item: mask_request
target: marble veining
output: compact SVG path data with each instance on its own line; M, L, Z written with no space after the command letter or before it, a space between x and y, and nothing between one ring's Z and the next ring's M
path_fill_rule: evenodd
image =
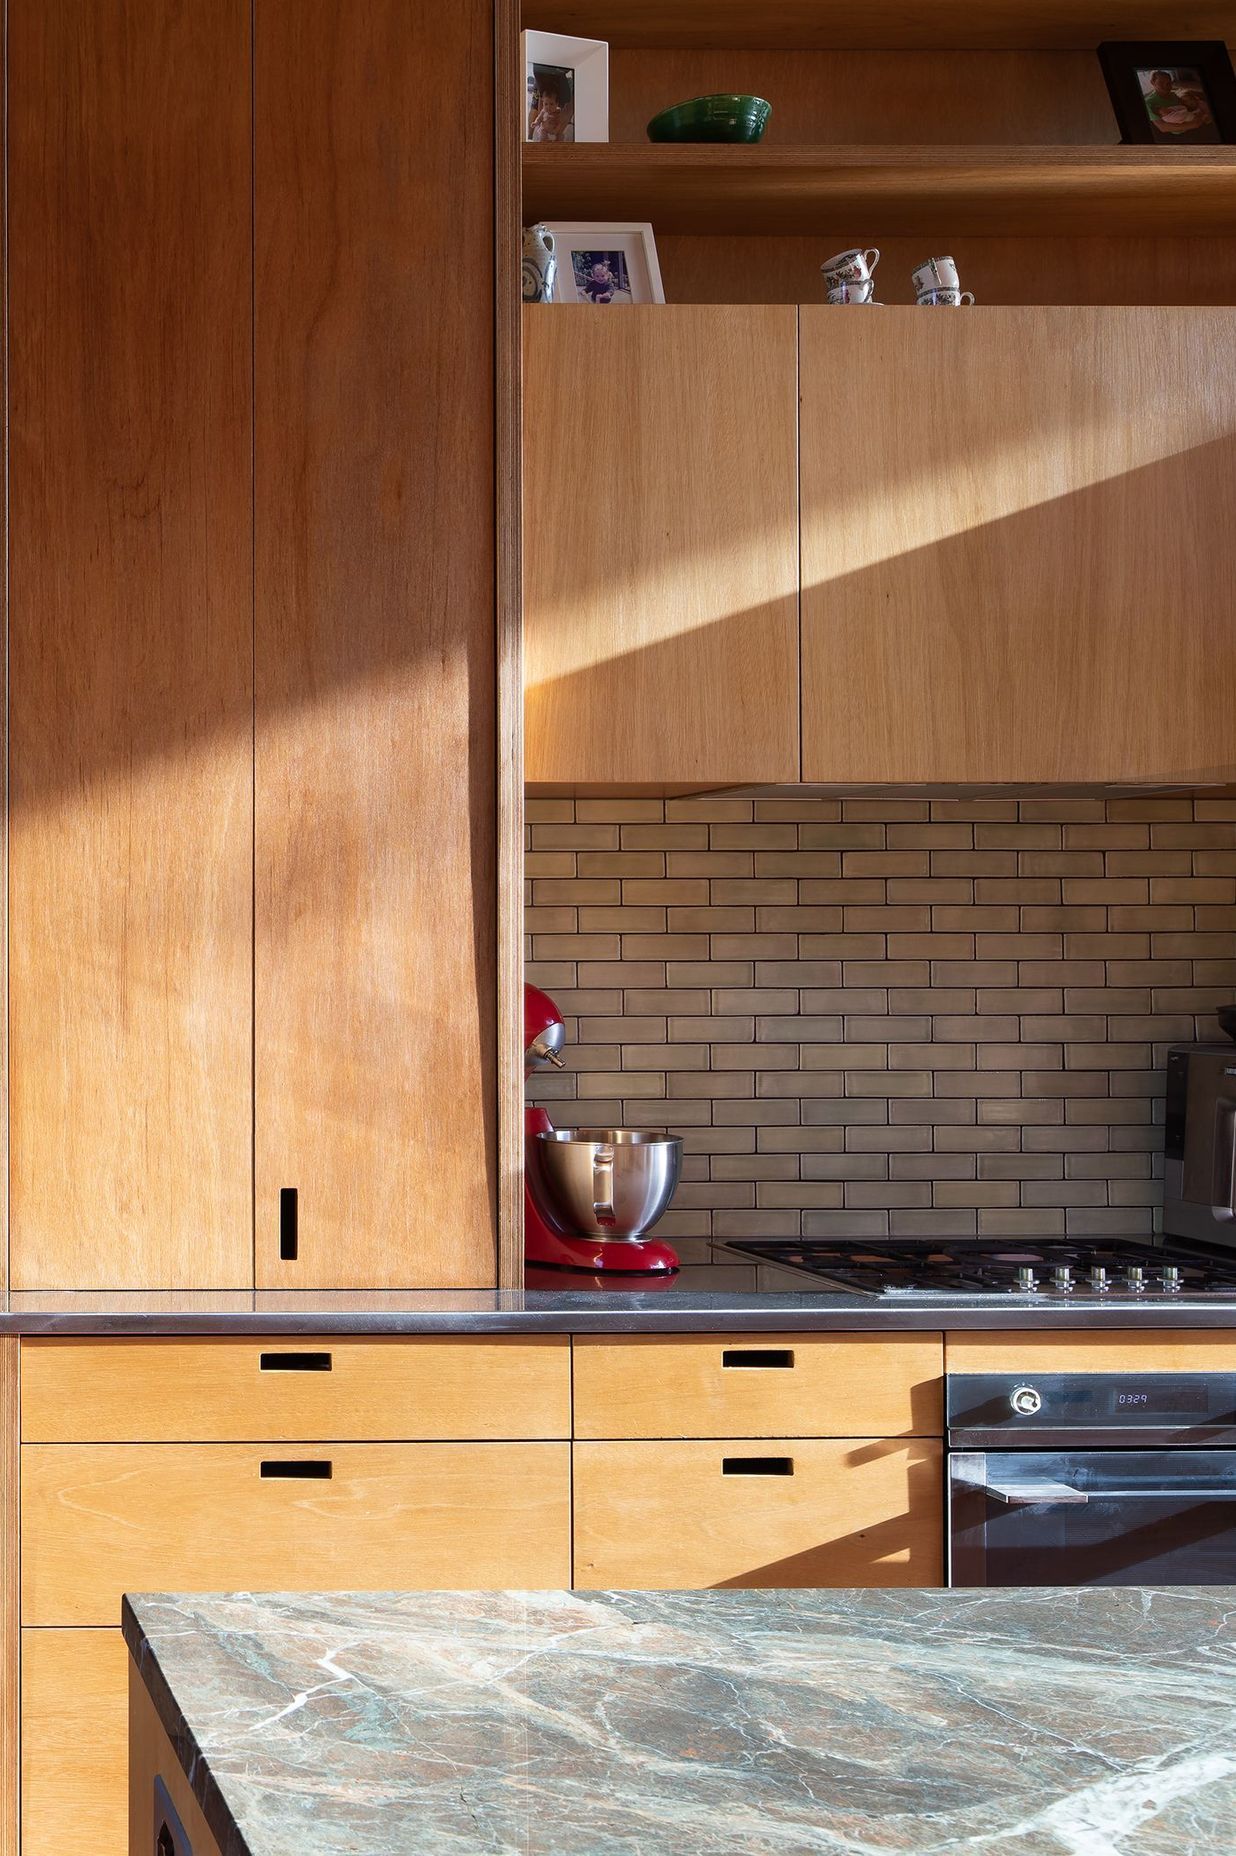
M1003 1591L769 1591L140 1596L126 1602L125 1635L226 1856L1213 1856L1236 1849L1236 1587Z

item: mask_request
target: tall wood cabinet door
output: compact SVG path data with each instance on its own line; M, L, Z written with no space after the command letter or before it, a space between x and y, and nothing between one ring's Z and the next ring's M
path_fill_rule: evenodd
M22 1856L42 1856L66 1847L89 1851L91 1856L128 1856L128 1759L127 1670L130 1659L119 1627L83 1629L29 1629L22 1631L21 1710L22 1736Z
M17 1288L226 1287L252 1283L251 1122L251 212L250 33L248 0L11 0L8 8L10 436L12 1286Z
M892 308L879 318L802 310L803 777L808 781L1062 782L1230 779L1236 771L1236 629L1231 618L1236 549L1236 310L1217 308L978 308L962 317Z
M526 775L532 783L701 784L798 779L798 555L795 309L787 307L646 306L616 309L538 305L524 310L524 572Z
M484 1286L495 1281L495 653L493 383L494 318L491 0L258 0L256 11L256 1241L259 1284L286 1288ZM282 1191L298 1193L296 1243L280 1217Z

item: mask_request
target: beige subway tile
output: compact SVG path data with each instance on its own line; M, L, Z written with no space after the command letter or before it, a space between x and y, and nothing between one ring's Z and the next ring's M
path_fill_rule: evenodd
M1011 1070L1004 1071L982 1069L975 1071L936 1071L934 1082L936 1095L970 1097L976 1100L1000 1097L1017 1097L1020 1092L1020 1077L1018 1072Z
M968 933L952 932L938 932L934 930L926 933L890 933L887 938L887 955L894 960L960 961L972 959L974 954L974 937Z
M752 877L755 873L755 860L752 852L705 851L670 851L665 854L665 874L672 879L715 879Z
M1140 876L1153 877L1188 876L1193 870L1192 854L1187 850L1153 849L1149 851L1111 851L1106 856L1107 874L1111 876Z
M1094 905L1107 906L1120 904L1143 905L1149 902L1151 885L1148 878L1080 878L1063 880L1062 897L1066 905Z
M524 975L529 983L554 993L556 998L559 988L573 987L576 981L577 971L575 963L560 961L537 961L528 958Z
M841 1040L844 1023L840 1015L812 1015L803 1013L783 1016L757 1016L757 1035L763 1041L778 1041L795 1038L800 1042L831 1042Z
M762 1099L781 1098L800 1105L795 1118L809 1098L819 1096L831 1097L843 1094L846 1080L841 1071L808 1069L805 1065L797 1072L770 1070L756 1072L756 1096ZM799 1058L804 1057L806 1050L821 1049L825 1047L803 1047Z
M1104 855L1097 851L1069 851L1061 850L1025 850L1018 854L1018 875L1027 878L1051 879L1101 877L1104 873Z
M1113 1177L1108 1183L1108 1202L1113 1207L1160 1207L1163 1201L1163 1185L1161 1181L1149 1178L1142 1180L1127 1179Z
M864 1042L927 1040L931 1037L931 1019L925 1015L846 1014L845 1022L845 1041Z
M1150 937L1146 934L1128 933L1097 933L1066 933L1064 939L1066 957L1072 959L1100 958L1109 961L1117 960L1124 961L1146 959L1151 953Z
M854 1241L873 1240L888 1236L889 1214L886 1210L871 1210L857 1211L852 1209L843 1211L806 1211L802 1213L803 1236L820 1240L840 1239Z
M744 1154L714 1156L710 1162L711 1176L714 1180L760 1181L791 1180L798 1178L798 1157L792 1154Z
M925 1041L891 1043L888 1047L888 1066L893 1070L929 1069L939 1072L947 1070L972 1070L975 1066L975 1045L971 1042L941 1044Z
M581 879L572 875L567 878L537 878L532 885L534 904L539 907L617 904L621 901L621 887L617 879Z
M663 1071L637 1073L628 1071L623 1073L611 1072L581 1073L578 1077L578 1094L580 1099L600 1097L629 1099L662 1098L667 1094L667 1078Z
M1064 1120L1065 1103L1061 1100L1029 1099L1021 1097L1015 1100L983 1100L978 1105L978 1119L980 1123L1004 1126L1039 1126L1059 1124Z
M798 1127L761 1128L758 1132L758 1144L760 1152L777 1153L794 1155L841 1151L846 1131L843 1126ZM835 1108L842 1105L834 1103L816 1105ZM885 1127L874 1131L887 1134L889 1130ZM863 1107L877 1107L880 1105L864 1104Z
M635 934L662 934L666 932L667 913L665 909L620 905L616 907L583 907L578 912L578 928L583 933L616 933L628 936Z
M706 1071L709 1066L709 1047L706 1043L667 1042L663 1039L656 1042L646 1042L633 1038L624 1041L621 1050L621 1061L614 1066L624 1070L649 1071Z
M791 933L758 932L750 934L712 934L711 953L715 959L726 961L743 959L755 961L788 960L796 953L796 937Z
M753 799L737 798L720 793L701 793L667 799L665 803L666 820L673 822L737 822L750 821L753 816Z
M1023 1204L1027 1206L1044 1206L1064 1208L1082 1206L1102 1206L1107 1204L1107 1183L1103 1180L1070 1179L1066 1180L1031 1180L1022 1183L1021 1194Z
M624 1051L620 1043L596 1043L585 1039L575 1030L569 1028L569 1075L577 1076L592 1072L615 1072L624 1066ZM655 1061L644 1067L662 1067Z
M886 882L887 900L891 904L935 903L969 904L975 899L975 886L971 880L963 878L942 878L933 876L925 878L891 878ZM847 900L864 901L868 897L852 897ZM857 885L858 879L852 879L852 886Z
M580 926L576 909L569 907L531 907L524 910L524 931L532 936L568 933L575 933Z
M617 826L605 825L586 825L573 823L534 824L531 829L531 850L617 851L619 845L619 831Z
M940 987L1012 985L1018 978L1016 962L1004 960L984 960L938 961L933 963L930 976L932 985Z
M975 995L973 990L940 986L934 988L929 986L912 988L896 987L889 992L888 1008L892 1013L931 1014L952 1013L962 1015L974 1013Z
M1065 1214L1066 1233L1071 1236L1115 1236L1119 1237L1148 1236L1152 1230L1152 1215L1149 1209L1143 1211L1120 1208L1069 1209Z
M839 879L841 874L841 853L834 851L794 851L757 852L754 857L755 875L761 878L787 878L805 882L811 879Z
M1175 930L1188 930L1194 927L1194 910L1188 905L1129 905L1110 908L1108 912L1108 926L1114 932L1134 931L1167 932ZM1197 927L1205 925L1198 921Z
M676 879L656 877L624 880L622 884L622 902L626 905L664 908L674 905L707 904L710 900L710 884L704 879Z
M868 1153L847 1152L807 1154L802 1157L802 1178L809 1180L887 1180L889 1176L889 1163L887 1155L878 1152Z
M793 987L819 985L840 986L843 968L839 960L805 960L759 961L755 971L756 986L781 987Z
M885 829L883 824L831 824L803 824L798 829L798 848L803 851L826 851L881 850L885 845Z
M977 1008L980 1013L1009 1013L1023 1015L1059 1013L1063 1008L1062 990L1045 987L1015 987L980 989L977 996ZM1032 1035L1038 1035L1038 1027L1032 1027Z
M623 795L618 797L577 798L575 802L575 816L580 822L597 823L612 823L661 822L664 817L664 801L659 798Z
M881 1070L889 1068L889 1046L884 1043L845 1043L825 1040L817 1042L803 1043L800 1047L801 1068L809 1071L832 1070L843 1072Z
M901 1127L858 1124L845 1129L845 1149L851 1152L885 1153L894 1156L892 1166L895 1177L898 1161L931 1153L931 1128L925 1125L909 1125Z
M754 964L747 960L713 958L701 960L672 961L667 964L666 977L669 986L686 988L727 986L744 987L753 984Z
M1071 1014L1029 1016L1022 1027L1022 1033L1054 1043L1088 1040L1092 1042L1102 1040L1106 1034L1106 1018L1102 1013L1080 1014Z
M680 1184L675 1195L675 1206L712 1210L721 1209L741 1209L755 1206L756 1188L753 1182L710 1180Z
M930 981L931 971L928 961L890 961L878 960L851 960L844 963L843 976L845 987L892 986L927 987Z
M1019 876L1015 878L977 878L974 885L974 901L981 905L1059 905L1061 898L1061 882L1057 879Z
M575 813L575 802L572 798L546 797L526 795L524 808L526 823L531 824L561 823L574 821Z
M1063 1156L1057 1153L1018 1153L985 1154L978 1158L978 1172L980 1179L1009 1181L1062 1178L1064 1173Z
M718 850L750 850L754 852L788 851L798 848L798 828L791 823L775 824L716 823L709 826L709 847Z
M931 929L933 912L928 906L896 906L861 905L844 909L844 927L847 932L927 932Z
M718 1099L712 1103L711 1117L714 1125L752 1127L797 1125L806 1104L798 1099L768 1097L752 1101L743 1099ZM839 1079L831 1079L827 1081L839 1088Z
M840 801L804 795L773 798L756 799L754 809L756 821L825 822L838 821L842 815Z
M993 933L1015 931L1019 926L1017 906L965 906L941 905L931 910L933 931L975 933L980 931Z
M741 1212L719 1211L713 1214L713 1239L768 1239L796 1237L799 1233L799 1213L792 1211L759 1210Z
M795 1070L799 1069L802 1046L795 1042L748 1041L739 1043L711 1043L711 1061L717 1068L735 1070Z
M1190 798L1179 796L1132 796L1108 799L1107 808L1108 819L1112 822L1142 822L1191 821L1193 803Z
M1017 815L1016 800L956 797L930 800L930 815L932 819L946 822L956 820L964 822L1014 820Z
M1196 877L1154 878L1149 879L1149 900L1153 903L1217 904L1224 905L1236 902L1236 877Z
M617 989L579 988L557 988L553 996L560 1009L566 1017L575 1017L580 1020L605 1015L620 1015L623 1005L623 993Z
M887 844L889 851L904 850L969 850L973 848L973 828L969 821L933 821L928 823L890 824L887 829Z
M640 933L622 935L622 959L637 961L654 960L665 962L671 960L704 959L709 953L708 935L683 933L669 934Z
M665 859L663 854L654 852L635 853L615 851L581 852L577 860L577 874L582 878L615 878L659 877L664 874Z
M1152 950L1155 957L1168 959L1181 958L1195 961L1209 958L1220 959L1231 955L1233 944L1232 934L1217 933L1175 933L1155 934L1152 938Z
M1053 907L1031 906L1021 910L1021 928L1029 932L1103 931L1107 924L1107 912L1103 907L1058 905Z
M878 797L870 798L848 797L842 799L842 817L847 820L879 820L889 822L919 822L929 818L929 803L925 800L913 800Z
M1070 1179L1149 1179L1151 1175L1151 1155L1144 1152L1125 1153L1075 1154L1066 1157L1065 1172Z
M974 1155L961 1153L950 1154L933 1152L894 1153L890 1163L890 1175L895 1179L938 1180L967 1180L974 1178L976 1162Z
M1236 984L1236 958L1194 960L1192 967L1192 979L1195 984L1204 985ZM1161 983L1174 983L1165 975L1161 975Z
M847 1182L844 1187L844 1201L847 1208L864 1209L888 1209L890 1213L927 1209L932 1201L932 1190L929 1182L903 1181Z
M803 1104L803 1129L830 1128L835 1132L854 1126L875 1127L889 1120L889 1111L887 1101L845 1098ZM838 1151L843 1143L839 1140L829 1151Z
M621 827L621 849L630 851L704 850L708 845L708 827L703 825L671 824L630 824Z
M1236 824L1212 821L1208 822L1156 825L1151 827L1151 849L1236 849Z
M848 850L842 853L842 875L849 877L899 876L906 877L927 877L929 873L929 860L926 852L902 850Z
M665 1043L667 1036L667 1018L633 1013L629 1014L581 1017L579 1025L580 1040L597 1040L603 1043L648 1044Z
M980 958L989 960L1044 961L1059 959L1062 955L1063 943L1061 935L1041 931L1033 932L1023 931L1016 933L979 934L976 940L976 952Z
M662 963L613 960L609 961L588 961L578 965L577 982L582 987L634 986L641 987L660 986L664 982L665 969Z
M698 907L683 907L671 906L668 912L668 925L671 933L740 934L753 934L756 928L756 912L753 908L717 907L706 905Z
M1231 987L1191 987L1187 988L1157 988L1145 996L1147 1003L1143 1010L1169 1014L1190 1013L1195 1015L1210 1014L1218 1007L1232 1003Z
M1192 1014L1170 1014L1165 1012L1154 1015L1109 1018L1106 1035L1109 1041L1172 1041L1192 1038L1194 1021Z
M751 1015L760 1013L790 1015L796 1014L799 1006L799 994L792 988L753 987L734 987L714 988L712 996L712 1011L717 1014Z
M845 1094L850 1097L888 1098L909 1097L931 1097L933 1076L927 1071L909 1072L874 1071L848 1072L845 1078Z
M1094 1071L1040 1069L1023 1073L1023 1089L1027 1096L1062 1097L1072 1098L1085 1095L1104 1096L1110 1094L1110 1079L1108 1070Z
M884 879L830 878L803 880L798 885L798 900L805 904L837 904L883 903L886 898L887 885Z
M1112 1070L1109 1077L1110 1093L1113 1097L1142 1098L1152 1099L1163 1096L1165 1089L1165 1074L1162 1066L1151 1069L1122 1071Z
M855 1013L882 1016L888 1011L888 995L886 989L875 987L839 987L803 989L799 1003L804 1012L827 1014Z
M1208 932L1219 930L1236 931L1236 906L1226 905L1198 905L1194 911L1195 925L1199 931Z
M1065 1218L1063 1210L1043 1208L999 1208L982 1210L978 1214L979 1235L997 1237L1044 1237L1065 1235Z
M1200 823L1214 820L1236 820L1236 797L1229 796L1215 797L1198 797L1194 800L1194 816Z
M974 1123L976 1119L976 1105L973 1100L936 1098L931 1100L895 1102L889 1104L890 1124L896 1126L927 1126L937 1129L944 1126L955 1127Z
M1079 823L1103 822L1107 815L1103 798L1066 798L1051 796L1034 799L1019 800L1019 817L1025 822L1046 822Z
M756 1131L754 1127L741 1127L721 1128L708 1126L693 1130L690 1137L690 1144L693 1151L710 1156L736 1156L742 1154L754 1155L756 1147Z
M524 857L524 875L528 878L572 878L576 876L576 853L568 851L527 851Z
M1018 984L1024 986L1077 986L1081 985L1102 986L1106 974L1102 961L1065 962L1062 958L1020 961L1016 977Z
M805 958L813 960L870 960L882 958L885 953L885 937L879 934L865 933L837 933L833 934L804 934L801 940L799 951Z
M812 905L761 908L758 912L758 926L762 932L821 933L841 930L843 926L843 913L841 907Z
M792 1182L762 1182L756 1189L757 1202L761 1208L778 1209L836 1209L844 1203L843 1188L839 1182L800 1181Z
M1145 1043L1075 1043L1065 1047L1065 1068L1084 1070L1146 1069L1150 1060L1149 1046Z
M1191 863L1192 873L1197 876L1236 876L1236 852L1228 851L1197 851L1191 854Z
M680 1097L695 1099L743 1098L753 1096L755 1092L753 1072L709 1072L693 1069L686 1071L663 1074L661 1080L665 1086L661 1092L671 1098Z
M1112 985L1118 987L1159 984L1164 985L1187 985L1195 976L1190 962L1186 959L1167 960L1161 959L1152 960L1143 958L1135 960L1118 960L1107 964L1107 978Z
M1019 1191L1016 1183L993 1180L979 1181L953 1181L943 1180L935 1183L932 1194L933 1204L939 1208L972 1207L978 1208L1015 1207L1019 1202Z
M1035 824L1019 822L995 822L975 824L975 846L977 850L1010 850L1017 851L1058 849L1061 845L1061 827L1057 824Z
M988 1127L936 1125L935 1146L937 1152L960 1152L980 1154L1001 1151L1016 1151L1018 1143L1018 1130L1011 1127Z
M925 1210L895 1210L889 1214L890 1235L894 1238L937 1238L950 1241L976 1235L978 1213L971 1209L929 1209Z
M663 984L653 987L638 987L625 990L622 996L622 1006L625 1013L664 1016L671 1014L709 1014L712 1009L710 992L705 988L694 989L671 987Z
M943 879L961 879L983 877L1008 878L1017 874L1017 857L1014 851L988 851L962 852L934 851L930 854L931 876Z
M798 884L792 879L765 878L718 879L711 882L706 900L715 906L774 905L795 904L798 899Z
M1149 849L1149 824L1106 823L1091 825L1065 825L1063 832L1064 849L1071 850Z
M533 939L533 958L537 961L580 961L617 959L619 952L619 937L615 935L589 934L560 934L537 934Z
M992 1043L1014 1039L1018 1036L1018 1021L1016 1017L1005 1015L981 1015L973 1014L943 1014L932 1017L932 1036L936 1042L953 1042Z

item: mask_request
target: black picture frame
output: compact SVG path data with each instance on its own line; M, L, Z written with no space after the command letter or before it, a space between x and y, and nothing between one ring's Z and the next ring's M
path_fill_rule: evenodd
M1161 147L1236 144L1236 77L1226 45L1221 39L1190 41L1106 41L1098 47L1098 55L1123 143ZM1156 129L1139 74L1143 72L1184 70L1197 73L1213 123L1213 133Z

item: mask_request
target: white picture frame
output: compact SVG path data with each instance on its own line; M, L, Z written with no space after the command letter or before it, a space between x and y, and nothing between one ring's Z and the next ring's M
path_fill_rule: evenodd
M523 112L525 142L608 142L608 47L607 42L527 29L520 34L524 88Z
M628 304L664 304L665 298L652 224L648 222L545 222L544 230L554 236L557 267L551 302L611 307Z

